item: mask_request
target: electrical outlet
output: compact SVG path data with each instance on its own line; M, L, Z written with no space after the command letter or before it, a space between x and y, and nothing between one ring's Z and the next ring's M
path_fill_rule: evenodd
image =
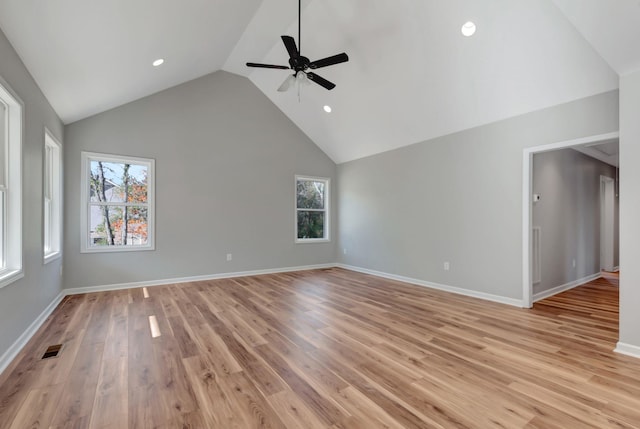
M63 267L64 266L60 265L59 272L59 276L62 277L63 275Z
M233 257L231 253L227 253L226 258L227 261L232 261L232 257Z
M444 262L444 266L443 267L445 271L449 271L450 269L450 262Z
M577 267L576 266L576 260L574 259L573 258L572 263L573 268Z
M345 247L343 250L343 254L346 255L347 254L347 250Z

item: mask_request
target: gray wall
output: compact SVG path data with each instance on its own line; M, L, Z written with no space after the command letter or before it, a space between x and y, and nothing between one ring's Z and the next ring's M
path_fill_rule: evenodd
M533 213L532 224L541 228L541 282L533 285L533 293L538 293L600 272L600 175L615 179L616 172L614 167L571 149L562 149L533 155L533 193L541 194L541 200L533 205ZM618 247L617 235L614 235L614 249ZM617 255L614 255L614 266L618 265ZM577 264L573 268L574 258Z
M65 287L71 288L304 265L328 263L335 261L335 243L294 244L294 175L299 174L329 177L335 189L335 164L247 79L223 71L209 75L67 126L65 154L66 169L65 182L67 216L65 224ZM156 251L88 254L80 254L80 151L91 151L156 159ZM234 254L231 262L226 261L226 253Z
M340 216L339 259L345 264L515 299L522 299L522 200L523 148L611 132L618 130L618 91L613 91L416 144L374 156L338 165L338 176ZM451 271L443 271L444 261L451 262Z
M640 223L640 151L640 122L638 118L640 114L640 71L621 77L620 86L620 180L621 184L620 193L620 226L622 233L620 239L620 342L636 347L635 353L640 356Z
M3 33L0 30L0 77L24 103L23 178L23 231L24 277L0 290L0 357L4 354L7 350L62 290L62 282L59 274L61 259L43 265L43 177L44 131L45 125L59 141L63 141L63 125Z

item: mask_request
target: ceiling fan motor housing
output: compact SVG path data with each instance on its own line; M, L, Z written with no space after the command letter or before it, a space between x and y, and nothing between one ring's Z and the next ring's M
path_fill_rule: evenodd
M289 63L292 69L296 71L303 71L309 68L310 61L307 57L301 56L295 56L297 57L292 57L289 59Z
M293 77L307 78L312 81L328 90L333 89L336 85L307 69L316 69L333 65L345 62L349 60L347 54L343 53L335 55L312 62L308 58L301 55L300 41L301 39L301 1L299 0L298 9L298 46L293 37L286 35L280 36L289 55L289 67L280 65L253 63L247 63L247 66L272 69L290 69L296 72L289 76L283 85L277 90L283 91L290 86L292 76Z

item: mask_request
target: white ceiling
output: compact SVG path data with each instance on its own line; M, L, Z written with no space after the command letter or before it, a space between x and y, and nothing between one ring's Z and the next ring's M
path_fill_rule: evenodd
M275 92L288 73L282 70L249 69L243 64L248 61L286 64L287 56L279 36L286 33L297 37L296 0L150 0L94 2L83 0L0 0L0 26L64 122L69 123L220 69L247 76L335 161L339 163L617 88L618 73L632 69L640 53L614 43L628 36L627 25L632 14L625 8L611 8L611 3L638 3L634 0L351 0L304 0L302 53L313 60L346 51L351 61L316 71L338 85L332 92L315 85L303 88L300 102L296 94ZM479 28L474 38L463 38L460 26L471 18ZM162 56L167 62L155 69L149 63ZM321 110L326 103L334 108L330 115ZM607 17L598 28L593 17ZM586 12L575 6L590 3ZM615 39L597 32L618 34Z
M637 45L640 40L640 1L636 0L553 0L554 2L596 50L610 65L618 74L623 75L640 69L640 50Z
M592 157L615 167L619 167L619 139L616 138L611 140L583 145L584 146L573 147L573 149L577 151Z
M212 72L221 68L261 2L257 0L114 0L103 1L69 0L42 1L32 0L0 0L0 26L15 49L62 120L69 123L115 107ZM150 65L156 58L166 58L163 67L154 68Z

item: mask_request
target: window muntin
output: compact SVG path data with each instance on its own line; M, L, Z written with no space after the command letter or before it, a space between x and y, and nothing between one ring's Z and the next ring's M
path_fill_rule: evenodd
M0 79L0 287L4 287L23 276L22 232L22 156L23 122L23 104Z
M329 241L329 179L325 178L320 178L296 176L296 242L308 242Z
M44 232L44 257L45 263L49 262L61 256L62 207L62 169L61 146L55 139L48 130L45 130L43 188Z
M136 158L83 152L83 223L82 252L154 250L153 233L153 193L154 161L150 159Z

